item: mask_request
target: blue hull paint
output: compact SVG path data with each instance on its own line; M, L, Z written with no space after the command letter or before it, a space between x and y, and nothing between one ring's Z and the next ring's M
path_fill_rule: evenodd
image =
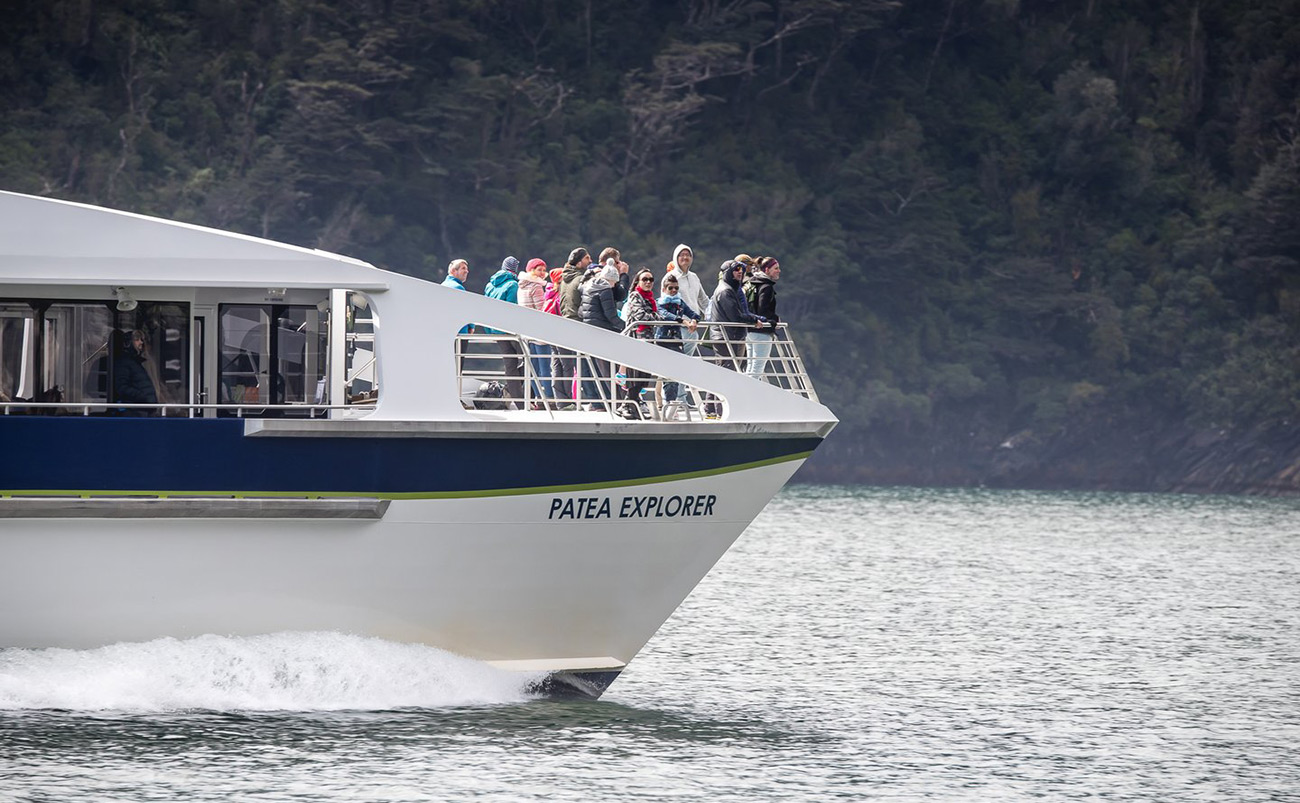
M197 419L0 416L0 491L139 491L143 492L412 494L487 492L536 487L632 481L677 474L708 471L810 452L821 442L819 438L624 440L614 436L562 439L518 439L455 437L391 438L245 437L243 421L236 419Z

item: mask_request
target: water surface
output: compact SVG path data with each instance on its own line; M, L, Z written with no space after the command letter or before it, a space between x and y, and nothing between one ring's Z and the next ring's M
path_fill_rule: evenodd
M253 639L204 638L77 651L0 651L0 800L398 801L485 798L495 800L991 800L1092 798L1122 800L1300 800L1300 501L1218 497L799 487L780 495L599 702L532 700L519 678L434 650L333 634L284 634Z

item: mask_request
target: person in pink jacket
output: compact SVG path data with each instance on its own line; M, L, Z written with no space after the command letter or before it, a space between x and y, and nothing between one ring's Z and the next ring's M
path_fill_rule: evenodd
M549 270L544 260L537 258L529 260L524 271L520 273L517 301L520 305L539 311L544 311L545 299L549 283ZM530 360L536 378L532 382L533 398L550 400L554 398L551 377L551 358L553 351L549 344L535 341L528 341ZM534 406L538 406L538 402L534 401Z

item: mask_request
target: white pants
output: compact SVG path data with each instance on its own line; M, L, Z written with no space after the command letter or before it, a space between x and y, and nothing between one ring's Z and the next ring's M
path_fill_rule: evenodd
M765 332L750 331L746 335L746 348L748 360L746 370L748 375L757 379L762 379L773 345L773 335Z

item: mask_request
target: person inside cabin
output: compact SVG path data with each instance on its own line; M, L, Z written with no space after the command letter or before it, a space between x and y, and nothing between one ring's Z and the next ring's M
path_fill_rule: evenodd
M661 285L661 295L658 300L659 313L662 320L678 322L671 325L658 327L655 335L658 345L684 353L685 334L694 335L701 314L687 304L680 294L680 281L677 275L670 271L663 278ZM664 397L666 404L676 400L680 391L680 382L667 382L664 387Z
M752 312L757 316L766 320L771 328L766 331L750 330L746 335L746 348L748 360L745 371L749 376L762 380L773 346L775 326L780 322L776 309L776 294L775 285L781 274L780 263L775 257L764 256L756 259L750 274L744 281L743 294Z
M535 258L528 261L526 269L518 276L518 303L522 306L544 312L545 299L550 271L543 259ZM553 398L551 378L551 360L552 350L550 344L529 340L528 345L531 363L536 378L532 382L534 400L532 404L533 409L541 409L541 403L535 400Z
M704 290L697 274L691 271L694 257L692 249L685 244L680 244L675 247L672 260L668 264L668 271L679 283L679 294L683 303L702 315L708 307L709 296ZM698 334L693 327L682 331L683 351L689 356L696 354L698 349Z
M559 315L577 321L582 321L581 306L581 282L593 259L584 247L573 248L562 270L557 291ZM573 388L576 364L576 353L556 345L552 365L552 380L556 398L572 400L575 404L578 400ZM565 404L559 409L574 409L571 405Z
M150 357L145 333L137 328L123 336L123 344L114 367L114 385L115 401L124 404L158 404L156 387L146 364ZM127 407L118 409L120 415L138 417L158 415L158 409Z
M523 352L517 339L507 333L485 327L485 333L497 336L497 346L500 353L505 375L510 378L505 381L509 409L517 409L523 403L524 391L522 379L523 375ZM485 286L484 294L488 297L514 304L518 303L518 295L520 262L513 256L507 256L502 262L500 270L493 274Z
M620 273L615 261L611 257L597 270L586 272L581 284L581 316L585 323L618 333L624 328L617 312L613 289L619 282ZM604 381L610 377L610 365L607 360L593 359L588 362L597 379L582 381L580 398L587 403L588 409L605 410L603 400L610 395Z

